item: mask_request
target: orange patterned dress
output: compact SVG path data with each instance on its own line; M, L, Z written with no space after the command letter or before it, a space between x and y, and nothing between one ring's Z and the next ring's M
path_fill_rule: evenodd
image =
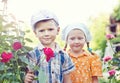
M78 57L75 57L72 53L71 54L69 50L68 53L70 56L72 60L75 65L76 69L71 73L71 77L72 83L92 83L92 76L102 76L102 61L101 63L100 59L96 54L92 55L91 54L84 51L82 54L78 55Z

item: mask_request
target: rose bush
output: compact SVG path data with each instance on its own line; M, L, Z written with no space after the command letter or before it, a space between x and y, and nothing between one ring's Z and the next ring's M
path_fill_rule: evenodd
M114 45L113 41L112 43L113 39L117 38L115 37L111 34L107 34L106 37L109 44L110 42L110 48L112 48L111 52L112 50L114 54L112 55L105 56L103 59L104 65L106 65L106 68L105 66L104 71L107 71L109 76L108 75L109 83L120 83L120 71L119 73L120 69L120 50L118 51L116 51L113 45Z
M28 51L32 49L31 47L26 45L26 42L31 42L29 43L33 42L28 38L25 38L25 33L29 32L27 31L29 30L22 31L21 28L24 28L19 26L19 25L24 22L17 20L16 20L11 16L7 14L8 15L3 15L5 14L1 12L4 12L4 10L2 11L0 11L0 83L24 83L23 81L24 79L24 75L26 71L26 66L28 63L26 57L27 49Z
M29 63L26 57L27 56L25 56L28 51L25 50L27 50L23 45L22 47L22 43L18 41L14 41L16 42L13 42L11 46L11 50L7 51L3 51L0 55L0 83L23 83L24 81L24 76L26 71L26 67Z

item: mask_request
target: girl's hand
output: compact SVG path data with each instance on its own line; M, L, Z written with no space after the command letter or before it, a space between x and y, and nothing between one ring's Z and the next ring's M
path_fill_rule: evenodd
M92 80L93 82L91 83L99 83L98 80L97 76L92 76Z
M30 70L29 70L25 76L24 83L32 83L33 80L35 76L34 77L34 72Z
M64 75L63 83L73 83L71 82L70 73Z

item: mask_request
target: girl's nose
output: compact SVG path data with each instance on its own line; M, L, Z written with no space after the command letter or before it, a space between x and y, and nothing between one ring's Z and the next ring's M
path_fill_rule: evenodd
M75 39L75 43L79 43L79 40L77 39Z

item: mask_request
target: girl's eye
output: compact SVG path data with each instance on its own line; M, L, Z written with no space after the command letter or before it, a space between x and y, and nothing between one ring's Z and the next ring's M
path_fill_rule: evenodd
M73 40L76 38L73 37L69 39Z
M78 37L77 39L80 40L85 39L82 37ZM74 37L69 38L72 40L75 40L77 38Z
M77 38L80 40L81 40L84 38L82 37Z

